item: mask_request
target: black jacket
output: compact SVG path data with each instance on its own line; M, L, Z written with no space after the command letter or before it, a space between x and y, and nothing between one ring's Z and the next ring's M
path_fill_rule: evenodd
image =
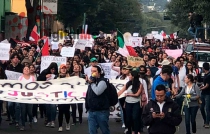
M95 94L91 87L91 84L89 84L88 89L86 95L85 102L85 106L87 111L96 111L109 110L110 105L108 104L110 104L109 101L109 96L107 88L106 90L105 88L104 92L100 95L99 96ZM107 83L105 84L108 84L104 78L101 78L96 80L96 84L103 80Z
M175 126L177 126L182 122L182 118L180 110L178 104L173 101L172 99L168 98L166 98L165 101L165 103L163 107L162 111L165 115L166 116L162 119L158 118L155 119L152 117L152 113L155 112L160 111L159 105L158 105L156 101L152 100L151 99L147 105L146 105L142 115L142 119L145 126L149 126L149 128L148 130L150 134L173 134L177 131L176 130Z

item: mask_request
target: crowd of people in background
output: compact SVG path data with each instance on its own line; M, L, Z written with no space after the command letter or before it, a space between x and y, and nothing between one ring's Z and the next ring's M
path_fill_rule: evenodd
M116 37L100 38L95 39L93 47L82 50L76 49L73 57L68 57L66 63L59 66L55 63L51 63L48 68L40 72L41 56L36 47L42 47L44 42L38 42L38 44L31 44L31 46L23 47L18 44L10 50L10 61L0 61L0 79L7 79L5 70L23 73L23 75L17 80L30 82L35 81L47 81L53 79L60 79L75 76L82 78L90 82L90 77L92 73L99 73L99 78L102 77L102 69L99 67L99 63L112 63L112 69L118 72L116 79L127 81L126 85L118 92L119 96L125 92L125 97L119 98L119 103L121 110L121 122L126 134L139 134L143 132L143 128L147 127L150 134L174 134L182 119L181 113L184 114L186 129L186 133L190 134L191 132L196 133L196 114L200 108L204 122L204 128L209 128L210 116L210 86L209 63L204 63L202 70L205 74L202 86L197 84L201 74L201 70L198 65L198 62L194 53L188 53L184 52L176 59L168 55L165 50L169 49L173 50L178 49L184 49L191 41L184 39L164 39L163 41L152 39L148 39L144 38L142 43L143 47L138 47L134 48L139 57L143 58L145 64L138 67L133 67L128 64L127 58L117 52L118 49ZM59 132L63 131L63 116L65 114L66 130L70 130L70 126L83 123L83 119L82 115L85 110L82 104L33 104L9 102L0 101L0 107L2 111L1 115L5 115L10 126L14 125L22 131L26 129L26 121L31 128L40 118L45 118L45 127L58 127ZM88 120L89 124L89 134L96 134L99 126L103 134L110 134L108 123L109 111L104 118L100 119L107 123L100 123L94 126L95 121L95 116L100 116L96 113L89 114ZM63 46L73 46L73 40L71 40L59 45L57 50L49 50L51 56L61 56L60 53ZM98 86L105 84L101 81L101 85L90 85L96 96L100 96L104 92L98 92ZM78 108L79 121L76 120L76 112ZM87 70L88 67L92 67L91 70ZM58 124L54 123L58 120ZM191 42L196 42L193 39ZM106 106L103 108L107 110ZM0 116L0 123L2 119ZM100 89L105 90L106 88Z

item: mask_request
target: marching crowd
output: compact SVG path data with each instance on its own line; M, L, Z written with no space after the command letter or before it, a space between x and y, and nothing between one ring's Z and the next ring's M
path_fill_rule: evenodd
M87 94L85 106L88 112L88 125L90 134L96 134L99 127L103 134L110 134L109 125L109 104L107 88L109 88L109 84L103 79L104 72L99 63L112 63L112 69L119 73L116 79L121 80L126 80L127 82L122 89L118 92L118 96L124 95L126 97L120 97L119 102L121 110L121 122L126 134L140 134L146 126L150 134L174 134L182 119L182 114L184 114L186 130L186 134L196 133L196 114L200 108L204 123L204 128L209 128L210 116L210 86L209 63L204 63L202 69L205 74L202 85L197 84L201 74L201 70L198 66L198 62L193 53L188 54L184 52L177 58L172 57L165 53L165 49L182 49L190 42L184 39L164 39L163 41L152 39L151 40L144 38L142 43L144 47L136 47L135 50L139 57L143 58L145 64L138 67L133 67L128 64L127 58L117 52L118 47L116 37L112 38L107 38L102 37L95 39L93 48L86 48L86 51L76 49L74 57L67 58L66 64L62 64L58 67L57 63L51 63L49 67L41 72L40 71L41 57L40 53L36 51L38 46L43 46L43 42L38 42L38 45L32 43L31 46L23 47L18 44L10 50L10 61L0 61L0 79L7 79L5 70L24 73L18 80L27 82L38 81L47 81L53 79L60 79L75 76L86 79L89 84ZM0 116L0 123L2 119L1 115L7 116L7 121L10 121L9 125L14 125L22 131L25 130L26 122L28 122L30 127L41 118L45 118L45 127L58 127L59 132L63 131L63 116L65 114L66 130L70 130L70 126L74 126L77 122L76 117L77 108L79 113L79 124L83 122L82 114L86 111L83 107L83 104L61 104L57 105L53 104L32 104L0 101L0 108L3 112ZM65 46L72 46L73 41L69 41L59 45L59 49L55 50L50 49L50 55L56 56L60 56L61 49ZM58 115L58 124L54 124ZM91 66L90 70L86 69ZM72 121L69 120L72 116Z

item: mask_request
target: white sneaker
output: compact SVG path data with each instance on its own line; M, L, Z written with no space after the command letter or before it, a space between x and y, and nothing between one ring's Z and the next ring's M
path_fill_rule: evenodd
M49 121L46 125L46 127L50 127L51 123Z
M70 129L70 124L66 124L66 130L69 131Z
M33 118L34 123L37 123L37 119L38 118L34 117Z
M61 127L59 127L58 132L62 132L63 130L63 128Z
M123 122L122 128L125 128L125 124Z
M54 128L55 127L55 123L53 122L51 122L51 126L50 127Z
M126 134L128 130L129 129L125 129L124 133Z

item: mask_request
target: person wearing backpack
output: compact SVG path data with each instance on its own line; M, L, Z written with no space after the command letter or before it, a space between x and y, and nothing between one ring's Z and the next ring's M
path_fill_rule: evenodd
M89 134L97 134L97 131L98 127L100 128L103 134L110 134L109 126L108 121L109 123L109 117L110 113L109 110L110 104L110 100L108 88L109 86L107 81L104 77L105 74L104 73L103 69L99 66L92 66L91 70L91 74L92 74L88 81L89 85L88 86L87 94L86 92L85 106L88 112L88 120Z
M139 119L140 119L141 113L141 101L140 103L141 97L141 93L142 93L144 89L143 90L143 86L141 83L139 79L139 69L133 68L129 76L129 80L124 86L118 93L118 96L122 95L126 90L125 97L126 97L125 101L126 119L128 131L127 130L126 134L132 134L132 133L136 134L140 134L141 128L141 123Z

